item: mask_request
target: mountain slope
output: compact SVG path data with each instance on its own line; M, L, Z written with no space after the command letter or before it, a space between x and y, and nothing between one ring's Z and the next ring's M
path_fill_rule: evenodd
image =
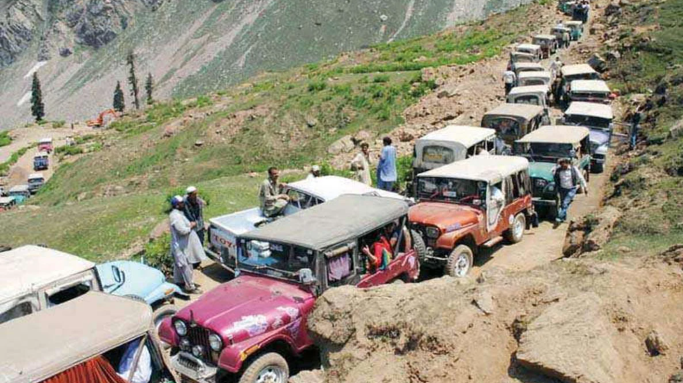
M368 45L432 33L461 21L484 17L493 11L500 12L532 0L418 0L366 1L334 0L330 1L302 0L280 2L272 0L178 1L150 0L10 0L0 5L0 80L3 85L0 96L9 101L0 106L0 112L5 118L2 130L29 119L27 98L31 68L38 69L43 81L49 119L85 119L110 106L114 83L126 78L123 60L127 52L134 50L138 56L140 73L151 72L157 80L158 97L187 97L221 89L264 71L280 70L315 61Z

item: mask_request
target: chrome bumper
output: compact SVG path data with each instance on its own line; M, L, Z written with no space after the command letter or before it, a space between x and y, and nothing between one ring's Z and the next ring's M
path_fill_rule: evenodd
M533 198L533 204L536 206L556 206L557 204L555 200L547 200L539 198Z
M218 369L217 367L212 367L207 365L202 361L189 353L181 351L171 358L172 366L179 374L187 377L199 383L215 383L215 380Z

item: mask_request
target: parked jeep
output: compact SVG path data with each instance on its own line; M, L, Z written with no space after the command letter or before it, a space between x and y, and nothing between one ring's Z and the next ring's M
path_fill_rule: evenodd
M512 146L514 142L530 132L535 130L544 123L546 116L543 108L535 105L515 104L505 103L486 113L482 119L481 126L493 129L497 132L497 136L507 145ZM498 148L498 154L505 152L502 148Z
M102 383L138 381L132 379L139 363L146 363L150 370L149 383L181 382L170 366L170 361L156 335L152 320L152 311L148 305L134 300L96 292L90 292L54 308L0 325L0 381L18 383L60 382L79 383ZM149 357L135 357L135 352L130 360L123 360L127 350L139 350L140 343L145 347ZM122 378L117 376L117 372L123 373Z
M0 212L5 211L11 210L12 209L16 206L16 199L13 197L0 197Z
M49 166L49 155L45 152L41 152L34 155L33 166L34 171L48 170Z
M584 126L590 129L591 161L591 170L596 173L600 173L604 171L604 167L606 162L613 132L613 112L611 106L602 104L581 102L573 102L565 112L564 116L561 120L562 124Z
M517 64L524 63L534 63L538 62L535 55L527 53L522 52L518 52L510 52L510 58L508 64L508 69L513 69Z
M512 88L506 99L507 103L516 104L520 104L535 105L543 107L547 115L549 116L550 101L548 95L548 88L543 85L536 85L534 86L520 86Z
M53 142L52 138L43 138L38 141L38 151L41 152L47 152L49 155L53 150Z
M545 71L527 71L519 74L517 81L517 86L545 86L549 93L553 82L553 76L551 72Z
M427 247L426 251L420 261L422 265L443 267L445 274L456 277L463 277L468 274L473 264L473 257L481 247L491 247L501 242L504 238L513 243L521 241L528 224L532 222L532 217L535 213L532 202L529 163L525 158L510 156L478 156L426 172L418 176L417 196L419 202L410 209L409 217L413 230L421 235Z
M520 62L515 64L514 64L512 69L518 77L522 72L542 72L546 71L545 67L541 64L536 62Z
M564 34L567 33L570 35L570 40L571 38L571 29L565 26L557 25L552 28L550 33L556 36L558 42L561 47L565 46Z
M571 30L570 34L572 41L577 41L582 37L583 31L583 23L580 21L567 21L563 24Z
M540 61L543 57L542 49L541 45L524 43L525 44L519 44L514 48L516 52L527 53L532 55L535 57L535 61Z
M415 248L423 246L420 236L413 238L406 228L408 204L401 200L368 196L346 195L291 216L282 218L241 236L238 263L238 277L210 291L163 323L160 329L160 339L172 345L173 365L186 381L204 383L230 380L242 383L272 382L287 383L289 376L289 362L314 346L306 327L307 318L318 296L328 289L346 285L371 287L397 280L414 281L419 275L419 263ZM383 251L382 265L374 272L364 252L367 246L373 248L385 232L387 238L395 238L390 251Z
M326 176L300 181L288 184L283 192L290 197L290 201L283 214L287 216L336 198L344 194L369 195L375 195L402 200L406 198L396 193L373 188L362 183L346 178L335 176ZM210 225L208 231L209 243L206 250L207 255L232 273L236 265L237 244L239 237L273 220L263 215L259 207L209 219Z
M609 104L617 97L612 92L606 82L601 80L577 80L572 81L568 89L568 100L571 102L589 102L596 103Z
M566 65L562 67L560 73L561 77L560 84L560 93L557 95L558 99L566 99L566 96L569 91L570 84L574 81L579 80L600 80L600 75L589 64L577 64L575 65Z
M530 159L530 174L532 185L533 202L538 211L545 211L551 218L555 218L555 214L559 203L557 191L554 179L553 169L557 166L559 160L563 158L572 158L573 165L583 172L585 180L589 181L591 159L590 152L589 129L577 126L544 126L517 141L515 147L515 154Z
M145 302L155 307L179 294L185 295L176 285L166 282L162 273L155 269L139 263L128 261L111 262L98 265L79 257L59 251L37 246L24 246L3 253L0 257L0 280L4 281L0 286L0 324L4 322L60 304L91 291L102 291L116 295L132 297ZM161 307L155 314L157 322L176 311L171 306Z
M559 45L556 36L551 34L540 34L534 36L532 42L537 45L541 46L542 54L543 54L542 58L548 58L557 51Z
M27 180L29 188L29 192L32 194L36 194L37 193L39 189L43 187L45 182L45 179L42 173L32 173L34 174L30 174Z
M31 197L31 193L28 185L16 185L10 189L8 194L10 197L14 197L17 205L23 204L27 199Z

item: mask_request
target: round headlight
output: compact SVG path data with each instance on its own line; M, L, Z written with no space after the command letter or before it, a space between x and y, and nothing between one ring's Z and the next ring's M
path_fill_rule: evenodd
M216 334L211 334L209 337L209 343L212 350L216 352L220 351L222 349L223 345L222 339Z
M174 322L174 327L176 331L177 334L181 336L185 336L187 333L187 328L186 324L182 321L180 320L178 320Z
M535 182L536 186L539 187L544 187L546 186L548 182L546 180L542 179L536 179Z
M555 186L554 182L552 183L550 183L547 188L549 192L553 192L555 190Z
M189 340L185 338L181 340L179 346L181 350L186 351L190 351L191 347L191 344Z
M441 233L439 228L433 227L427 227L425 231L427 236L431 238L437 238L439 237Z

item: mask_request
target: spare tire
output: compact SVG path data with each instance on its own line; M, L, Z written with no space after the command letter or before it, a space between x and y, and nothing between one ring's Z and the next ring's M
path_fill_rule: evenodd
M410 231L412 238L413 248L416 252L418 256L418 260L421 262L425 262L427 255L427 248L423 238L417 231L413 230Z

